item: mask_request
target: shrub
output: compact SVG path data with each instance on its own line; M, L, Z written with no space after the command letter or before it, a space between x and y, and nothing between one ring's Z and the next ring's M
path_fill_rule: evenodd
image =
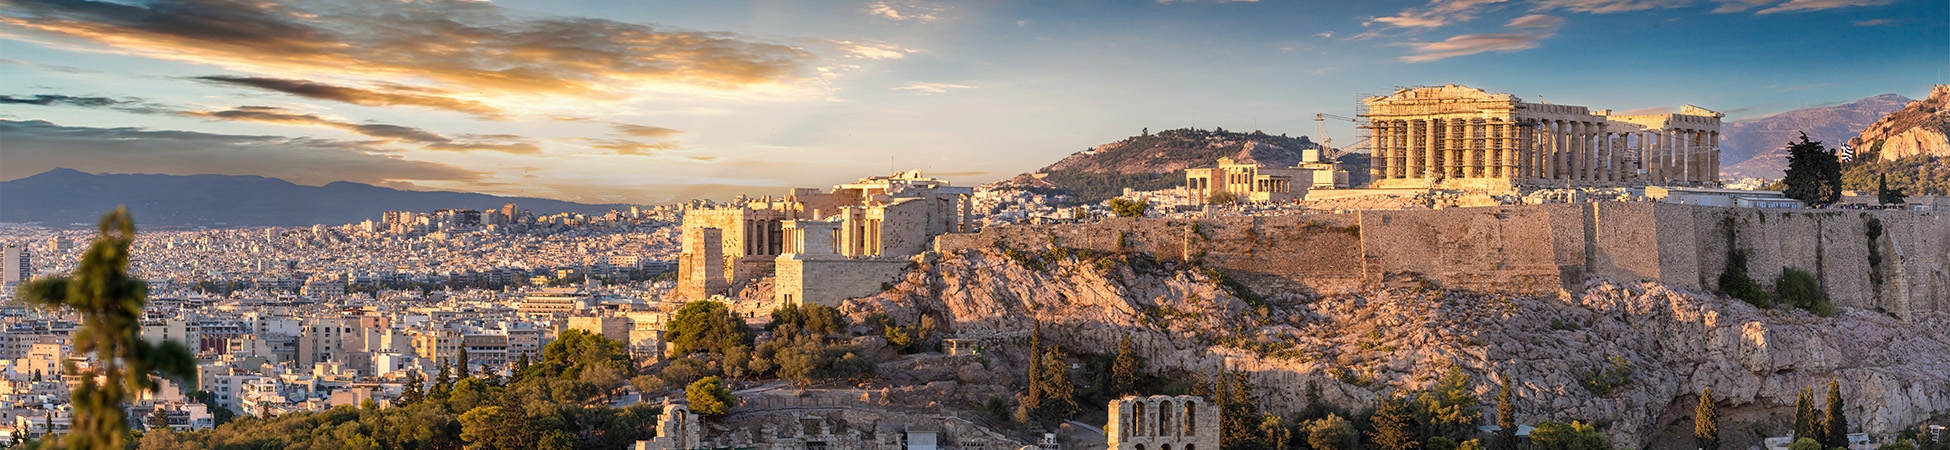
M1581 381L1583 386L1592 394L1601 397L1606 396L1616 388L1630 383L1633 371L1628 360L1616 355L1612 355L1607 358L1608 363L1606 366L1593 368L1586 370Z
M1719 289L1731 297L1743 300L1759 308L1766 309L1771 307L1771 300L1765 289L1752 279L1747 272L1747 251L1735 249L1729 252L1726 270L1719 276Z
M1782 273L1776 281L1777 290L1783 303L1798 308L1804 309L1825 317L1832 317L1835 313L1834 308L1822 293L1818 279L1811 273L1791 268L1784 268Z

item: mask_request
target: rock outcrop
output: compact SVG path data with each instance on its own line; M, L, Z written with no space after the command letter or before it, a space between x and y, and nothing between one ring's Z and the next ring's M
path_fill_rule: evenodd
M1919 155L1950 156L1950 106L1950 85L1936 85L1928 98L1911 102L1902 109L1887 115L1868 127L1855 137L1849 140L1849 145L1861 151L1873 152L1882 160L1892 160Z
M1452 366L1471 372L1486 411L1500 379L1514 381L1520 422L1580 420L1602 424L1620 447L1639 447L1691 408L1692 396L1709 387L1725 409L1725 423L1741 423L1762 433L1778 433L1783 412L1790 416L1797 390L1839 380L1851 420L1863 431L1887 433L1950 409L1950 319L1936 316L1908 322L1876 312L1847 308L1831 319L1796 311L1762 310L1739 301L1647 283L1616 283L1598 278L1556 296L1518 296L1409 288L1315 296L1232 282L1230 290L1222 272L1130 254L1053 251L1038 255L968 248L943 255L925 254L894 290L848 302L843 309L859 317L879 311L907 324L924 314L935 316L953 336L1020 344L1034 324L1040 323L1046 340L1072 352L1109 353L1127 335L1148 359L1146 370L1163 374L1202 373L1224 367L1247 372L1258 386L1263 408L1290 413L1314 398L1358 409L1384 398L1426 388ZM1619 382L1591 384L1594 374L1629 369Z

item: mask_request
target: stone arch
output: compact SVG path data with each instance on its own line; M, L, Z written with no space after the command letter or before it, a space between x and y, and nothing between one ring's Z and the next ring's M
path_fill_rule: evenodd
M1142 436L1147 435L1148 427L1150 423L1146 415L1147 410L1145 401L1135 401L1132 415L1131 416L1133 428L1137 430L1135 435Z
M1160 403L1158 410L1159 419L1158 424L1158 436L1169 436L1173 435L1171 425L1177 409L1176 404L1170 400L1165 400Z
M1197 436L1197 426L1198 420L1196 416L1200 403L1195 400L1188 400L1186 403L1184 418L1182 421L1183 425L1183 436ZM1186 450L1190 450L1189 444Z

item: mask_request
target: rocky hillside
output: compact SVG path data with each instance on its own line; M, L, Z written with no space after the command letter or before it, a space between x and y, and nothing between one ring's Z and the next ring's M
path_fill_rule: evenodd
M1178 374L1228 367L1249 372L1265 409L1286 414L1307 404L1311 385L1321 400L1356 409L1375 405L1379 399L1427 388L1452 366L1471 373L1486 411L1500 375L1513 380L1520 423L1579 420L1600 424L1619 448L1691 446L1690 436L1670 436L1691 410L1701 389L1710 388L1722 406L1722 434L1729 449L1759 445L1755 436L1782 435L1791 424L1796 390L1840 380L1852 423L1869 432L1886 433L1950 410L1950 336L1943 333L1950 319L1931 315L1911 324L1877 312L1847 309L1833 318L1756 308L1740 301L1644 284L1588 283L1578 292L1541 297L1493 295L1425 289L1396 289L1314 297L1231 281L1228 274L1151 259L1141 254L1100 254L1054 249L1038 254L984 249L917 257L917 266L887 292L850 301L842 308L860 319L877 312L909 324L928 314L955 336L1018 345L1033 322L1041 324L1047 339L1073 353L1111 353L1126 334L1148 358L1147 372Z
M1814 140L1837 146L1843 143L1886 115L1904 108L1911 100L1898 94L1884 94L1837 106L1799 109L1760 118L1728 123L1722 127L1723 140L1722 145L1723 176L1731 178L1745 177L1780 178L1787 167L1785 144L1805 132Z
M1122 189L1151 190L1169 188L1182 183L1184 169L1208 166L1224 156L1240 162L1254 162L1272 166L1289 167L1301 161L1301 150L1318 147L1305 136L1268 135L1262 132L1240 133L1222 130L1176 129L1142 134L1074 153L1046 167L989 185L990 189L1027 189L1041 193L1071 195L1076 203L1095 203L1121 194Z
M1950 85L1936 85L1928 98L1909 103L1901 109L1881 118L1848 141L1849 145L1866 152L1864 156L1875 155L1878 160L1895 160L1919 155L1950 156L1950 118Z

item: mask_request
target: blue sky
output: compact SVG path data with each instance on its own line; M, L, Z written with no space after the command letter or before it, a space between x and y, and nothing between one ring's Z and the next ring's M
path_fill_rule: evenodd
M1351 115L1357 95L1412 85L1463 84L1537 100L1627 111L1698 105L1741 119L1893 92L1917 98L1950 76L1950 4L1937 0L1522 0L1171 2L962 1L896 0L793 2L428 1L266 2L195 0L132 2L4 0L0 10L0 178L13 180L59 166L95 172L252 174L314 185L343 180L414 189L460 190L595 202L654 202L745 193L763 195L915 167L962 183L977 184L1034 169L1074 152L1150 129L1196 126L1316 136L1316 112ZM1329 123L1338 143L1352 141L1349 123Z

